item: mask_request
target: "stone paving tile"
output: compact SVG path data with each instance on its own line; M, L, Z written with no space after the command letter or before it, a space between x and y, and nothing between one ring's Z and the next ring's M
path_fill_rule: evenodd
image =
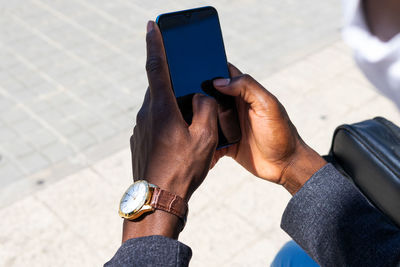
M27 145L31 144L33 146L38 150L45 147L54 142L56 142L57 138L54 134L50 133L50 132L39 129L40 130L29 132L24 134L23 137L24 140Z
M241 218L236 216L228 207L218 203L218 205L212 205L205 209L195 217L191 219L184 232L180 235L180 240L191 247L193 251L192 266L220 266L227 261L234 255L241 252L243 245L251 244L257 236L257 231Z
M71 147L66 144L60 142L56 142L51 144L46 147L42 148L41 152L52 164L57 163L69 157L69 156L73 155L74 151L71 148Z
M103 262L96 252L86 241L70 230L68 225L55 214L43 203L33 196L30 196L12 206L1 211L2 216L6 216L7 220L1 220L0 225L2 230L0 234L0 243L2 248L0 251L0 266L7 266L47 266L98 266ZM27 218L29 218L30 223L27 223Z
M11 129L9 129L3 126L4 127L0 133L0 140L3 142L7 142L11 140L15 140L15 139L17 136L16 132Z
M18 140L11 140L13 141L3 143L2 146L3 151L7 151L11 155L14 157L18 158L19 157L24 156L33 152L34 151L34 147L31 145L17 139Z
M20 179L22 179L23 175L23 172L8 158L4 156L0 159L0 175L2 178L0 181L0 185L1 187L5 187L9 184Z
M40 154L38 153L31 153L31 154L24 156L19 157L18 160L20 163L28 173L33 173L38 171L44 168L49 167L50 163L47 159Z
M280 217L290 198L290 194L279 186L272 184L260 179L255 178L253 175L249 174L247 178L236 190L224 195L221 199L223 204L234 208L233 212L239 217L240 217L260 233L267 233L280 232L279 225L275 223L280 220ZM274 249L279 249L279 246Z
M85 132L80 132L76 134L69 137L72 143L78 147L78 149L83 150L89 147L95 143L95 141L94 137L89 134Z
M120 193L119 191L110 192L108 184L98 175L90 170L83 170L52 186L47 188L35 196L45 205L61 220L67 223L71 230L82 239L88 242L85 246L89 245L99 258L99 263L104 262L111 258L113 254L118 247L120 242L121 220L114 209L118 204ZM85 193L81 194L84 187Z

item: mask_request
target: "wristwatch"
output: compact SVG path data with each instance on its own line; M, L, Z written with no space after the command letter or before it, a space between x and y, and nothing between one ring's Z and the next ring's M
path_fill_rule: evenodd
M119 215L123 218L130 220L136 219L146 213L154 211L156 209L162 210L173 214L179 217L185 225L188 211L188 206L186 201L180 197L167 191L160 189L158 186L151 184L144 180L138 180L131 185L122 196L119 207Z

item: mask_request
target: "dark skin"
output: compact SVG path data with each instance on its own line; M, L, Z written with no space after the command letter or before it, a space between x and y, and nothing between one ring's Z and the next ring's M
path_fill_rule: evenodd
M364 0L363 5L365 16L366 21L372 34L378 37L382 41L388 41L393 37L400 32L400 1L396 0Z
M161 34L155 22L149 22L147 29L147 58L146 67L149 85L144 102L137 116L137 121L131 141L132 162L134 179L145 178L148 182L156 185L187 200L203 181L207 174L217 145L218 136L217 131L217 105L214 99L203 95L194 95L193 100L193 117L191 125L187 125L180 112L172 90ZM157 210L140 221L132 222L125 219L123 233L123 241L135 237L149 235L163 235L178 238L179 229L183 228L177 216Z
M239 116L240 126L242 133L242 137L239 143L235 144L217 152L214 161L220 156L226 155L233 158L246 169L256 176L271 182L283 185L293 196L311 176L326 163L318 154L305 144L299 135L295 127L291 122L285 109L278 99L250 76L247 74L242 74L235 66L231 65L229 67L232 79L222 79L214 82L215 88L221 92L235 97Z
M302 141L284 108L274 96L248 75L244 75L231 64L229 68L232 79L222 79L214 81L214 86L221 92L235 97L237 106L242 134L241 142L216 152L218 138L217 129L217 105L214 99L201 95L196 95L193 99L193 120L191 125L187 125L178 108L172 89L160 31L154 22L149 22L147 37L147 62L146 66L149 86L143 105L137 116L137 121L131 141L132 161L134 179L145 179L165 190L175 193L188 201L193 193L202 183L211 167L223 156L230 156L250 172L263 179L282 185L293 195L301 188L308 179L326 163L319 155ZM136 221L124 220L123 235L123 242L131 238L153 235L161 235L177 239L182 228L181 222L176 216L160 210L156 210Z

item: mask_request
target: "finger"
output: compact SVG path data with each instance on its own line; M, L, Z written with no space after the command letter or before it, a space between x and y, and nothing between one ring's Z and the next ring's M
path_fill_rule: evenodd
M231 78L239 76L243 74L237 67L232 64L228 62L228 67L230 75Z
M156 23L149 21L147 27L146 44L147 42L147 55L146 68L150 89L151 96L155 101L159 100L166 101L170 103L175 103L175 98L172 91L168 68L164 47L162 39L161 33Z
M231 79L232 78L242 75L242 72L235 66L232 63L228 62L228 67L230 75ZM240 109L243 104L243 101L241 101L240 97L235 97L235 102L238 109Z
M239 143L236 143L216 150L214 154L213 158L211 162L209 170L210 169L212 169L221 158L225 156L232 157L232 158L236 157L238 149Z
M213 98L200 94L194 95L192 104L193 106L193 116L192 123L189 128L192 131L206 131L209 135L216 143L218 138L217 119L217 112L218 106L216 102Z
M214 87L219 91L224 94L235 96L239 97L252 106L264 103L274 99L274 96L270 93L261 85L256 81L248 74L244 74L230 79L217 79L213 81Z
M226 154L225 151L221 151L225 149L226 148L221 148L223 149L216 150L213 157L209 167L209 170L211 170L216 164L219 160L221 158Z
M139 125L140 125L145 122L146 118L146 114L150 106L150 92L149 87L146 91L146 92L143 103L140 109L137 114L136 119L136 124Z
M219 160L220 159L226 155L227 155L228 151L228 150L230 146L229 147L225 147L220 149L217 149L215 152L209 168L210 169L212 169L216 164Z

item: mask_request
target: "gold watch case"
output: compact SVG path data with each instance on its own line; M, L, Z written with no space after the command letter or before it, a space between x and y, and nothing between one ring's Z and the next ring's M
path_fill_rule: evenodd
M154 209L150 204L151 200L154 190L157 186L151 184L144 180L138 180L133 183L126 191L123 195L120 201L118 214L119 213L120 217L130 220L133 220L139 218L142 214L154 211ZM128 213L124 213L121 209L121 205L128 195L132 197L129 193L129 192L133 187L139 185L137 184L142 183L146 186L145 197L145 201L140 205L141 206L136 208L132 211Z

